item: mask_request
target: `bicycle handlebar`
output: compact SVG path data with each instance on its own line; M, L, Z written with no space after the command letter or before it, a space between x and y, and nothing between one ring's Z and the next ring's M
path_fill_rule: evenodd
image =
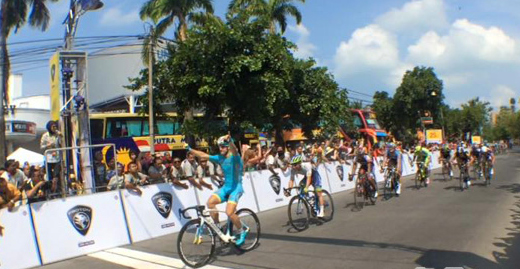
M185 213L190 210L196 210L198 216L202 215L202 213L205 208L205 206L203 205L199 205L195 206L189 207L185 209L179 209L179 217L182 217L186 219L193 219L189 216L185 216L187 215Z

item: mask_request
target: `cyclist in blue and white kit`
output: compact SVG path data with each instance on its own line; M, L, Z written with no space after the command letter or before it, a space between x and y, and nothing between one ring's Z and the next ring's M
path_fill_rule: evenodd
M398 196L400 195L401 191L401 184L400 179L402 171L402 155L400 151L396 148L395 144L391 143L387 144L387 149L386 153L384 157L384 166L387 167L391 166L396 168L397 179L396 194Z
M229 135L218 138L218 144L220 151L220 155L209 155L204 152L189 148L188 150L202 160L207 160L221 165L224 176L224 185L209 198L207 203L208 209L215 209L218 204L225 202L227 202L226 213L229 218L238 230L242 230L242 225L239 218L236 214L236 210L238 202L243 193L242 181L243 163L242 159L239 155L237 149ZM236 240L236 245L240 247L244 242L249 231L246 227ZM211 216L216 223L219 223L218 212L211 212Z
M315 158L312 162L311 167L303 167L302 162L302 155L295 155L291 160L291 173L290 180L288 184L288 189L291 189L294 185L295 176L300 175L304 176L305 181L305 185L304 192L307 193L310 185L312 184L319 198L320 211L317 215L318 218L324 218L324 201L322 193L322 187L321 178L318 172L317 167L318 163ZM285 194L288 198L290 196L290 192L285 192Z

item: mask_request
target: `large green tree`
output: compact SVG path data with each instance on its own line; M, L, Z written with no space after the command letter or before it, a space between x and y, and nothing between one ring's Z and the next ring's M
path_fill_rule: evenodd
M7 42L9 36L14 30L15 34L20 28L24 26L27 21L27 19L31 27L37 28L44 31L48 28L50 19L50 13L47 7L48 2L56 2L60 0L1 0L0 7L0 59L2 79L1 84L1 93L0 100L2 100L2 104L0 106L0 115L5 115L4 114L4 105L7 101L7 93L10 70L10 63ZM5 120L3 116L0 116L0 141L5 141ZM5 145L0 145L0 163L4 163L6 156L6 149Z
M154 88L157 98L156 104L169 97L177 111L183 111L189 108L195 108L205 112L201 122L211 122L221 115L226 115L229 121L229 127L233 134L238 136L245 127L253 127L260 129L268 127L275 131L279 140L286 123L283 119L290 119L291 123L299 125L307 131L320 126L327 131L338 126L339 111L346 110L348 104L345 91L341 90L326 68L316 67L314 62L309 60L304 61L295 59L290 50L295 46L280 35L272 34L265 30L269 22L263 19L253 20L244 19L248 14L239 14L228 19L227 23L223 24L211 21L203 25L193 26L189 32L190 38L183 42L172 44L169 48L170 56L167 60L159 62L154 66ZM140 76L131 80L130 89L137 90L146 85L147 73L145 68Z
M290 15L296 19L297 24L300 24L302 20L302 16L299 10L293 3L297 1L305 4L305 0L232 0L229 5L229 15L231 15L247 10L251 16L263 18L269 21L268 29L272 34L276 33L277 25L278 25L282 34L284 33L287 27L287 16Z

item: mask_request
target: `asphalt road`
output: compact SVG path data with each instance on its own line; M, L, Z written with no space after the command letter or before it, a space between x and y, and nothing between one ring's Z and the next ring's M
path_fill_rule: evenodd
M428 189L414 190L410 176L403 181L405 185L401 197L384 201L380 198L375 206L365 206L361 211L353 208L353 196L350 191L334 195L335 215L331 222L320 225L312 224L308 230L297 233L291 230L287 223L287 207L281 208L258 214L263 228L259 248L242 255L228 248L221 250L213 265L231 268L413 268L421 267L432 268L460 267L465 268L520 268L520 150L515 150L505 155L497 156L496 179L490 187L482 186L483 182L474 182L468 191L460 192L457 180L444 182L438 171L434 172L433 181ZM101 259L95 255L82 257L44 266L45 269L71 268L78 269L89 268L151 268L150 263L160 268L178 268L167 262L156 262L162 258L178 258L174 234L127 246L123 248L157 255L155 261L141 266L121 265ZM136 253L132 258L142 260Z

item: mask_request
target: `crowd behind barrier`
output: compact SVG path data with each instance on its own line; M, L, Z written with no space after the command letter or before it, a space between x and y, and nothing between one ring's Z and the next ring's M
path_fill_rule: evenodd
M42 201L16 207L11 211L0 209L0 222L4 228L3 235L0 239L0 268L26 268L50 263L156 237L178 232L185 222L179 215L179 209L196 204L205 204L208 198L219 185L218 181L207 177L202 178L213 187L200 189L191 184L186 188L170 183L153 184L139 187L139 191L132 189L120 189L93 194L56 199L51 201ZM239 203L239 208L249 208L256 212L269 210L287 205L288 199L283 192L283 188L287 185L290 174L289 169L274 168L273 170L246 171L243 178L244 194ZM348 161L332 161L317 165L323 180L323 188L332 193L342 192L353 188L355 181L349 181L348 176L352 164ZM413 174L414 164L409 161L409 153L404 153L403 158L403 175ZM377 181L384 180L379 168L379 162L375 162L375 176ZM439 153L434 153L432 164L434 169L439 167L438 161ZM220 204L219 209L224 210ZM377 157L380 162L382 157Z

